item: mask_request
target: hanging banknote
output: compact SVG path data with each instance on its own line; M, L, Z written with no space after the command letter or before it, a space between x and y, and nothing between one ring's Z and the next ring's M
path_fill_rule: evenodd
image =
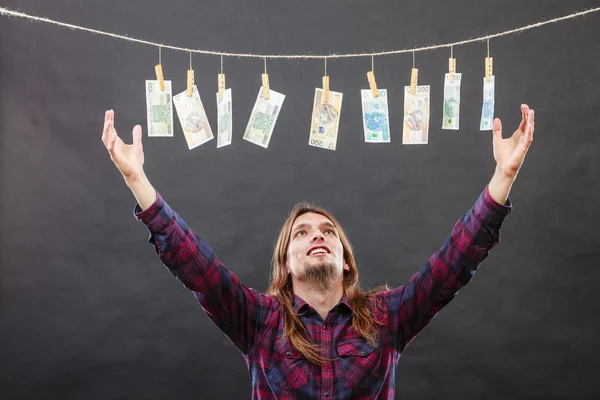
M327 104L323 100L323 89L316 87L314 100L311 126L309 138L309 145L335 151L336 147L343 94L338 92L329 91L329 98Z
M429 115L430 111L430 85L420 85L416 87L415 94L410 94L410 86L405 86L404 116L403 137L403 144L428 144Z
M196 86L195 84L192 89L192 96L187 96L187 89L172 98L181 124L188 147L190 150L199 146L210 140L214 137Z
M161 92L158 80L146 80L146 93L147 113L148 137L173 137L173 111L172 102L171 81L164 80L165 90Z
M223 91L223 95L222 100L219 100L219 95L217 92L217 104L218 118L217 123L218 127L217 144L217 148L219 148L231 144L232 140L232 92L230 88Z
M461 73L454 73L454 81L450 82L449 72L445 76L444 93L443 116L442 129L457 130L459 129L460 99Z
M272 135L275 124L283 103L285 96L273 90L269 90L269 100L264 100L262 85L259 90L258 95L243 137L244 139L262 147L267 148Z
M491 76L489 82L486 82L484 77L483 80L484 85L483 88L483 101L481 118L480 125L480 130L493 130L494 109L495 81L495 76Z
M388 108L387 93L387 89L378 89L378 96L375 97L371 89L362 89L361 92L362 103L363 125L365 137L365 142L370 143L390 143L389 113Z

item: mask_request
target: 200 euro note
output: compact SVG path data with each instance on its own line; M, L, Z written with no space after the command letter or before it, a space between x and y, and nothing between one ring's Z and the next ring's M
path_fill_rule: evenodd
M148 137L173 137L173 109L172 102L171 81L164 80L165 90L161 92L158 80L146 80L146 92L147 114Z
M443 114L442 129L459 130L460 103L460 95L461 73L454 73L454 81L450 83L449 73L445 73L444 95Z
M331 150L335 150L337 141L339 124L342 102L343 94L338 92L329 91L329 98L326 104L323 100L323 89L316 87L313 105L313 109L309 139L309 145Z
M259 90L257 98L244 134L243 139L262 147L267 148L271 138L275 124L283 103L285 96L273 90L269 90L269 100L264 100L262 85Z
M430 85L420 85L416 87L415 95L410 94L410 86L405 86L404 113L403 140L403 144L428 144L428 134L430 110Z
M494 108L495 84L495 76L491 76L489 82L485 82L485 76L483 79L483 101L481 118L480 125L480 130L493 130Z
M387 89L378 89L378 96L374 97L372 90L368 89L362 89L361 92L362 105L363 125L365 137L365 142L370 143L390 143L389 114L387 96Z
M203 144L212 139L214 136L208 120L196 86L194 85L192 91L192 96L187 96L187 89L172 98L181 124L188 147L190 150Z
M218 93L216 94L217 98L218 123L217 148L219 148L231 144L232 140L232 90L230 88L223 91L223 97L220 101Z

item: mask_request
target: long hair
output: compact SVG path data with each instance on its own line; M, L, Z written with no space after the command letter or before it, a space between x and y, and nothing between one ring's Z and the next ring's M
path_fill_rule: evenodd
M324 216L330 220L337 229L343 248L343 255L344 261L349 267L349 271L344 270L343 289L348 299L352 309L352 324L357 333L375 347L378 340L378 331L376 324L382 323L375 320L372 313L369 299L378 292L387 288L387 286L381 286L367 292L360 288L358 271L351 244L339 223L329 211L317 205L305 202L300 202L293 208L284 223L279 234L274 250L272 262L271 279L267 294L275 296L283 306L285 319L284 337L288 337L296 350L304 355L311 362L319 365L329 360L321 356L321 350L319 346L309 341L307 332L299 317L293 310L293 291L291 279L286 267L287 261L287 255L293 223L301 215L308 213L316 213Z

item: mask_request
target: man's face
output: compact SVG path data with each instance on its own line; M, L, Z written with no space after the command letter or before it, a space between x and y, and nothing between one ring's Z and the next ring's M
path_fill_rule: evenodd
M350 270L343 258L343 247L337 230L331 221L321 214L309 212L298 217L293 224L287 255L287 261L288 270L296 281L306 283L319 289L331 289L337 282L341 282L343 278L343 270Z

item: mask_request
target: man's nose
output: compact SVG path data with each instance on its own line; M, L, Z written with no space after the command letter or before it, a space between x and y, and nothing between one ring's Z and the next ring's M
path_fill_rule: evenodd
M324 236L320 230L318 229L316 229L313 233L311 240L312 242L317 241L324 241Z

